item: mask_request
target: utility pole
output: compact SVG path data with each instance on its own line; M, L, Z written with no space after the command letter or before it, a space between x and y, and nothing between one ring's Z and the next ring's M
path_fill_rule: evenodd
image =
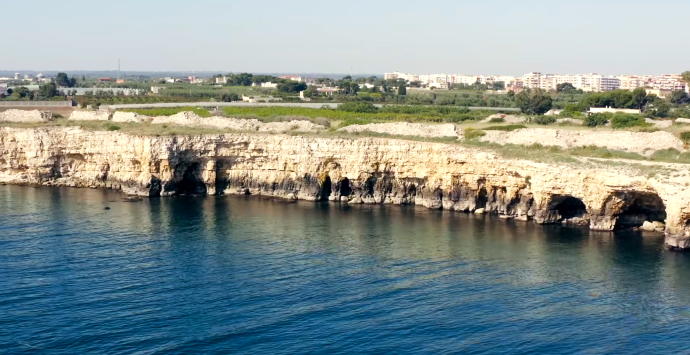
M120 58L118 58L118 74L117 79L120 80Z

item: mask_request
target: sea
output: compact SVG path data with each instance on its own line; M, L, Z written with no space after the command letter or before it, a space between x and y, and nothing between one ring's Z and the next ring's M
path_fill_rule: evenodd
M0 354L690 354L690 263L690 254L665 250L663 235L638 232L591 232L586 228L545 225L412 206L362 205L328 202L289 202L254 196L187 196L131 200L116 191L71 188L0 186Z

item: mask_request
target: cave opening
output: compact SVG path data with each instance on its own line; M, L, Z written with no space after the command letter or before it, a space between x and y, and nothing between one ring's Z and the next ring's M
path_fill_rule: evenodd
M364 188L368 195L373 196L374 194L377 181L377 177L371 176L366 180Z
M416 185L412 184L408 186L405 197L416 197L417 191Z
M566 195L568 196L557 196L552 199L553 207L550 209L557 211L561 219L581 218L585 216L587 212L587 207L581 199L572 196Z
M322 201L328 201L330 196L332 192L332 183L330 178L327 174L324 180L321 184L321 187L319 196L319 200Z
M485 187L482 187L479 191L477 196L476 199L476 204L475 209L485 209L487 205L488 201L488 195L487 191Z
M645 221L652 222L665 222L667 216L665 206L662 199L656 193L633 193L632 196L627 196L623 200L627 202L623 206L618 216L614 229L618 230L639 227L643 225Z
M177 185L176 191L178 195L191 195L206 194L207 190L205 185L200 176L200 163L193 163L186 168L180 181Z
M350 196L352 193L352 188L351 188L349 179L346 177L339 182L339 192L340 196Z

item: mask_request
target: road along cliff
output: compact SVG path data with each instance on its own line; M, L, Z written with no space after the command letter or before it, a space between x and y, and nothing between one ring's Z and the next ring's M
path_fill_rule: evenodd
M240 194L273 196L287 199L326 200L344 203L372 203L416 204L430 208L479 213L490 213L523 221L533 220L538 223L576 224L603 231L638 227L665 232L668 246L677 249L690 249L690 189L683 182L687 177L675 181L653 177L614 165L542 163L527 160L505 159L490 151L460 145L379 138L342 138L260 133L175 136L145 136L102 131L87 131L76 127L13 128L4 126L0 130L0 183L120 189L128 194L144 196L167 196L187 194ZM683 164L671 164L679 176L688 176L690 167Z

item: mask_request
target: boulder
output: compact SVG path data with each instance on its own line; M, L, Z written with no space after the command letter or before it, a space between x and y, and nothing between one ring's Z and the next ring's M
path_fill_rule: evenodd
M656 228L653 222L645 221L641 227L639 227L640 230L647 231L655 231Z

